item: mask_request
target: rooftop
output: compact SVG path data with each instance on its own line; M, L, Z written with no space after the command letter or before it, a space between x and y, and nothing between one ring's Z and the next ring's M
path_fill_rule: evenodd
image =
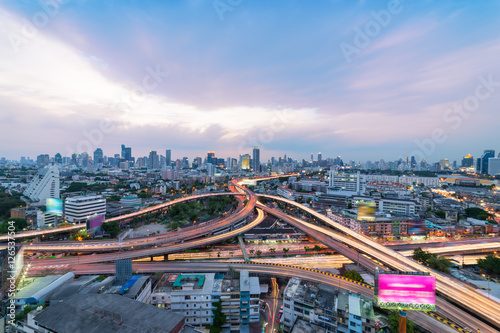
M170 332L180 324L183 325L184 316L117 295L107 294L91 294L83 295L79 294L71 296L46 308L35 317L39 325L55 332L67 332L84 327L86 332L117 332L124 333L149 332L153 333L160 332Z

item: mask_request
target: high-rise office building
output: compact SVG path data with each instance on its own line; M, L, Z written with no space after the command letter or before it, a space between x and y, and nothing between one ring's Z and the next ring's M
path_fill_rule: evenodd
M216 164L216 160L215 153L216 152L210 151L208 152L207 153L207 158L206 162L209 163Z
M126 146L122 144L121 147L121 158L125 161L132 161L132 158L131 147L124 147Z
M94 164L96 164L103 163L104 159L103 156L104 158L103 152L101 148L97 148L94 152L93 154Z
M60 153L56 153L55 156L54 161L59 164L62 164L62 157Z
M480 171L477 172L483 174L488 174L488 169L489 159L495 157L495 150L485 150L484 153L481 158L481 167Z
M460 166L467 168L472 167L474 164L474 159L471 154L466 155L468 156L463 157L462 161L462 165Z
M44 167L48 166L49 162L49 155L47 154L42 154L37 156L37 166L40 167Z
M319 164L322 160L322 155L320 151L318 154L318 162Z
M449 160L447 159L441 159L439 163L440 169L440 170L444 170L449 169Z
M253 151L253 168L254 172L260 172L260 150L258 146L254 146Z
M251 158L249 154L245 154L241 156L241 169L244 170L250 170L250 160Z
M492 176L500 175L500 153L499 156L496 158L489 158L488 165L488 173L491 177Z
M171 166L172 161L171 158L171 149L167 149L166 152L165 158L165 162L167 167Z
M411 168L415 168L417 164L415 156L411 156Z
M148 168L151 169L155 169L159 168L159 157L156 151L150 151L149 155L148 164Z

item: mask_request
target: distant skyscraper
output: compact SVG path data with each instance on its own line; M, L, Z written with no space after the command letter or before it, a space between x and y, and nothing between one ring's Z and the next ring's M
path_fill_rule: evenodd
M245 154L241 156L241 169L244 170L250 170L250 160L251 158L249 154Z
M131 147L124 147L126 146L122 144L121 147L121 158L125 161L132 161L132 158Z
M167 168L169 165L170 167L172 162L171 157L171 149L167 149L166 152L165 158Z
M101 148L98 148L94 151L93 155L94 163L95 164L103 163L104 159L104 157L103 152Z
M318 154L318 163L322 161L322 155L320 151Z
M207 152L207 161L205 162L209 163L216 164L215 152L211 151Z
M311 158L310 156L311 163L314 159L314 155L315 154L311 153Z
M258 146L254 146L253 151L253 168L254 172L260 172L260 150Z
M481 168L479 172L482 174L488 174L488 170L489 158L494 158L495 156L495 150L485 150L484 153L481 158Z
M491 177L492 176L500 175L500 153L498 157L499 158L489 158L488 169L488 173Z
M439 163L440 169L440 170L444 170L449 169L449 160L447 159L441 159Z
M159 168L159 156L158 156L156 151L150 151L149 155L148 164L148 168L151 169L155 169Z
M60 153L56 153L55 156L54 160L55 160L56 163L61 164L62 164L62 157Z
M462 161L462 165L460 166L467 168L472 167L474 164L474 159L471 154L466 155L468 156L463 157Z
M42 154L37 156L37 166L39 167L43 167L48 166L49 162L49 155L47 154Z
M411 168L415 168L417 164L415 156L411 156Z

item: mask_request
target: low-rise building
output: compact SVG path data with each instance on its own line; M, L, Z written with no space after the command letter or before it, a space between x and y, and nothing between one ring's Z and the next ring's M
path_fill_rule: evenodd
M86 222L89 217L96 214L98 215L106 213L106 199L99 195L94 195L90 196L82 196L70 197L66 198L64 208L64 215L69 223L77 223Z

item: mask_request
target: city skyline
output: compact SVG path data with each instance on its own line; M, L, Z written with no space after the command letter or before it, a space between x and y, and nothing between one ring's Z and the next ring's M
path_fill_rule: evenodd
M249 153L255 145L261 146L263 158L288 153L299 158L321 151L325 157L340 155L346 160L391 160L419 154L427 160L438 161L441 157L459 161L466 154L478 155L499 137L495 128L500 116L497 111L500 74L496 61L500 54L499 23L496 17L500 4L493 1L475 3L450 1L421 4L403 2L399 4L359 2L319 2L314 6L299 2L283 5L245 2L222 11L211 2L193 1L171 4L121 2L119 6L111 4L61 1L59 6L42 5L37 1L20 2L8 1L0 6L2 40L0 91L1 131L9 143L1 146L1 154L9 159L57 151L66 156L99 148L113 152L122 142L133 141L136 151L145 156L162 142L186 156L197 156L200 152L215 150L226 157Z

